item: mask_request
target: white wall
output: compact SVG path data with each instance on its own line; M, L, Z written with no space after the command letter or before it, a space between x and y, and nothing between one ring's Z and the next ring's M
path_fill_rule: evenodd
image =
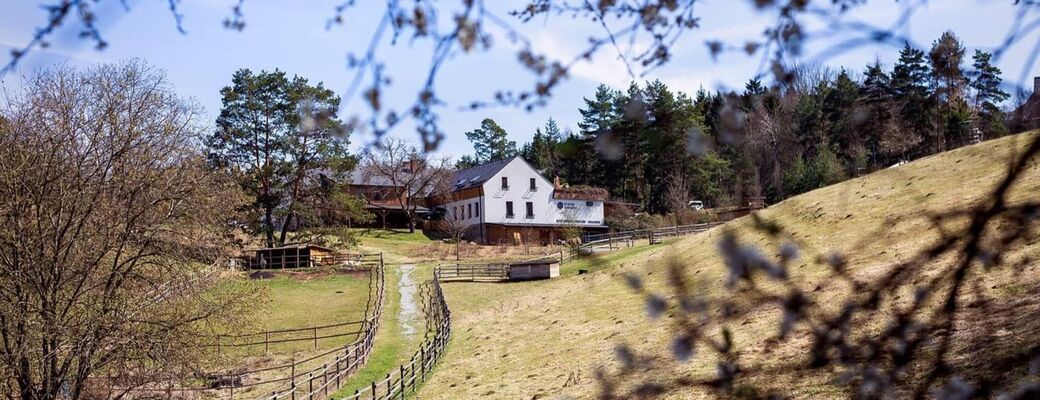
M444 205L446 212L445 219L461 220L464 226L468 226L481 223L480 215L484 212L482 205L483 197L475 197L467 199L448 203ZM472 206L472 213L469 211ZM457 210L458 214L454 214Z
M485 194L484 207L484 221L488 223L511 224L562 225L599 226L603 225L603 201L593 201L590 207L585 200L558 200L552 198L553 184L519 157L508 164L497 174L482 185ZM507 201L513 201L513 218L506 218L506 205ZM526 202L532 202L534 214L532 218L526 216ZM507 190L502 189L501 177L507 177L509 186ZM530 190L530 181L535 178L536 190Z
M541 175L520 158L516 158L505 166L495 175L482 185L485 195L485 222L490 223L525 224L550 224L555 223L553 215L547 207L548 201L552 198L553 184ZM534 207L534 218L526 218L526 202L532 202ZM509 201L513 202L513 210L514 214L512 218L506 218L506 205ZM507 177L509 185L508 189L502 189L501 177ZM530 182L531 178L535 178L536 190L530 191Z
M554 222L563 225L588 226L600 226L604 225L604 205L602 201L572 200L550 199L549 206L553 211Z

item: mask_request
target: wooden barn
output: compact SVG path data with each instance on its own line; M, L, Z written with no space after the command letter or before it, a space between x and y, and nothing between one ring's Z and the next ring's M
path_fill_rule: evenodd
M304 268L324 265L333 260L337 253L335 249L314 244L293 244L280 247L250 250L243 258L248 269L271 269Z

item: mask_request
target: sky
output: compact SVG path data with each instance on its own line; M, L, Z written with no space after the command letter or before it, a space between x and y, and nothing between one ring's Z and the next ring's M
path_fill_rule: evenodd
M60 62L80 66L139 58L164 71L177 93L202 105L210 122L220 113L220 89L228 85L235 69L272 70L276 68L318 82L345 96L354 74L346 68L348 52L363 52L381 15L382 1L367 1L344 13L344 24L327 28L326 23L334 14L337 1L246 0L244 4L245 28L241 32L225 29L222 24L238 0L179 0L185 33L179 32L165 0L127 0L125 9L120 1L105 0L96 5L101 33L110 45L104 51L95 50L92 42L77 38L78 24L62 26L46 49L36 48L23 59L16 70L0 78L6 95L13 95L34 72ZM463 107L475 100L491 100L498 89L528 90L535 80L515 61L518 48L502 31L492 29L494 44L489 51L455 52L442 70L437 82L438 93L447 103L440 111L440 126L447 136L437 153L458 157L473 152L463 133L478 127L482 119L489 117L497 121L518 144L526 142L551 116L562 128L576 131L584 96L591 97L600 83L624 89L633 78L615 52L607 47L590 60L576 64L565 81L557 87L548 105L530 111L502 106L471 111ZM754 9L750 0L706 0L696 3L701 27L685 34L672 48L673 58L665 66L647 71L636 68L636 81L660 80L674 90L692 94L699 89L738 89L760 70L759 58L732 52L713 60L705 43L712 38L735 44L758 39L776 15ZM918 11L900 34L924 49L945 30L953 30L967 47L969 56L974 49L992 50L1003 41L1013 20L1013 0L933 0ZM509 16L507 11L523 6L522 1L488 0L490 10L506 20L531 43L533 50L552 59L569 60L584 49L589 37L604 32L599 24L564 15L521 22ZM393 79L382 100L398 110L410 104L425 78L431 52L429 42L402 39L382 42L378 53L387 63L386 73ZM0 62L7 64L10 50L28 44L35 30L46 23L47 14L40 4L57 2L20 0L0 2ZM802 61L817 61L832 67L845 67L856 73L875 59L890 67L897 57L897 45L866 45L819 60L822 50L849 38L840 34L825 35L807 45ZM1032 87L1032 77L1040 74L1040 68L1029 63L1032 47L1040 41L1040 33L1032 31L997 61L1009 86ZM871 0L848 15L857 21L888 27L911 1ZM341 116L364 115L369 111L362 97L344 98ZM413 125L403 123L391 135L419 143ZM350 138L356 151L376 139L368 132L357 132ZM637 38L629 55L638 52L645 39ZM807 19L807 27L822 28L820 23ZM447 7L457 2L439 1Z

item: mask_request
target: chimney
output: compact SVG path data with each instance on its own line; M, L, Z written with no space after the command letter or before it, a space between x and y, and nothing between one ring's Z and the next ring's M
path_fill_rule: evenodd
M1034 87L1033 94L1036 95L1040 95L1040 76L1036 76L1038 77L1034 77Z

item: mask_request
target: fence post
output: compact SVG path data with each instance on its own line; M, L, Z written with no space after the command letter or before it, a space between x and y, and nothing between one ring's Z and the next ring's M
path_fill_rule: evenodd
M308 398L309 400L313 400L314 395L313 386L313 373L308 373Z
M372 399L375 400L377 399L377 393L376 395L377 387L376 382L373 380L371 383L371 387Z
M341 366L340 364L342 360L337 354L336 361L336 384L337 390L340 386Z
M270 332L268 331L266 332L265 333L265 355L268 355L269 350Z
M327 363L323 365L323 381L322 385L324 389L323 391L325 396L327 397L328 393L328 367ZM338 357L336 361L338 362Z
M295 369L296 365L295 360L295 352L294 352L291 359L291 375L290 375L292 395L292 400L295 400L296 388L296 378Z
M412 393L415 393L416 389L416 378L415 365L416 367L415 360L415 355L413 355L410 365L411 365L411 389Z
M392 389L392 383L391 374L387 372L386 379L386 388L387 398L389 399Z
M405 377L404 368L403 364L399 366L399 371L400 377L399 379L400 397L402 400L404 399L405 387Z
M426 345L424 344L420 347L421 373L421 378L425 383L426 377L426 350L425 352Z

